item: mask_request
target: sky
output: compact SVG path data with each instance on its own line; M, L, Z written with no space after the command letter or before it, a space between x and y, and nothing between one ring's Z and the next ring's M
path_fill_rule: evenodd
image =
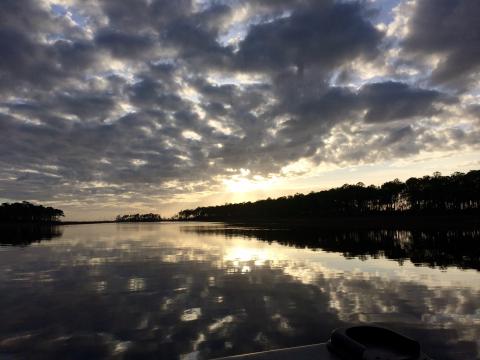
M424 175L439 171L446 174L480 168L480 1L476 0L174 0L3 0L0 5L0 202L31 201L64 209L68 220L110 219L122 213L154 212L169 216L184 208L244 201L314 191L349 183L380 184L390 179Z

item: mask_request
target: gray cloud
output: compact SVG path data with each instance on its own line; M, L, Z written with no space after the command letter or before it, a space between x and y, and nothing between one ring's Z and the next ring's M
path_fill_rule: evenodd
M290 66L294 66L301 72L305 66L312 66L328 70L338 66L343 62L361 56L372 59L377 53L377 47L383 35L365 18L365 9L361 4L356 2L348 3L329 1L313 2L307 6L301 6L293 9L291 15L268 22L253 26L244 40L241 44L237 59L240 67L263 71L283 69Z
M120 2L113 0L99 0L98 2L103 10L104 15L108 17L110 26L115 29L123 29L126 31L138 31L139 28L150 26L161 30L165 24L176 21L178 19L191 14L193 10L193 0L180 0L176 1L162 0L152 0L154 1L142 0L138 1L134 0L128 0Z
M146 35L132 34L109 30L108 28L97 32L95 40L96 44L109 50L110 50L113 55L122 58L131 58L129 57L139 58L139 55L145 52L151 48L154 42L153 36Z
M375 83L364 86L360 91L360 95L368 110L364 117L367 122L378 122L391 121L419 116L427 117L439 112L434 107L435 103L446 102L447 99L443 98L441 93L435 90L431 90L411 87L407 83L391 82Z
M407 50L423 56L437 55L440 60L433 72L431 79L434 83L455 83L460 86L467 79L473 80L473 75L478 74L480 63L480 24L478 20L480 16L480 3L475 0L427 0L425 1L417 1L414 14L409 21L410 32L403 44Z
M47 89L54 87L60 82L65 82L85 71L94 63L96 56L96 49L92 44L82 38L66 21L54 16L37 2L31 1L17 2L8 0L3 3L0 12L0 47L2 54L0 61L0 90L5 91L15 89L22 95L33 87Z

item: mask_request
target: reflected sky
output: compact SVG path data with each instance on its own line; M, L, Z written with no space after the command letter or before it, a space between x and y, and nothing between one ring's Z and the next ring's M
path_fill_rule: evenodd
M245 236L238 232L205 231L213 225L168 223L164 224L109 224L66 226L58 238L24 247L0 247L0 357L66 359L128 359L132 358L201 359L325 341L334 327L369 322L390 327L420 340L427 353L438 359L475 359L479 357L480 337L480 272L473 268L420 266L416 261L399 261L380 254L369 256L345 256L344 251L301 248L282 245L275 240L275 232L271 242L259 240L260 236ZM221 224L216 224L216 231L225 227Z

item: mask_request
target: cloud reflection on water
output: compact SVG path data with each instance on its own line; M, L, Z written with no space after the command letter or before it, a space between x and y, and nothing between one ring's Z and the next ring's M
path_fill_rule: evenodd
M480 326L479 298L480 292L480 274L477 270L444 269L415 266L407 261L402 265L382 257L346 258L340 253L289 247L235 234L192 232L178 224L106 224L66 227L62 238L24 248L5 248L0 253L0 298L0 355L11 355L56 358L111 358L128 359L136 356L159 358L204 358L326 341L333 327L360 322L376 322L404 332L421 340L427 352L439 359L476 358L479 352Z

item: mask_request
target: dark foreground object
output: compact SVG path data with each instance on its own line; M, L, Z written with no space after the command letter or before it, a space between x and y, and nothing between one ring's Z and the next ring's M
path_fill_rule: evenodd
M231 359L239 360L243 359L248 360L285 360L289 359L308 360L409 360L431 360L429 357L422 353L418 342L388 329L374 326L356 326L352 327L336 329L327 343L249 354L223 358L224 360Z

